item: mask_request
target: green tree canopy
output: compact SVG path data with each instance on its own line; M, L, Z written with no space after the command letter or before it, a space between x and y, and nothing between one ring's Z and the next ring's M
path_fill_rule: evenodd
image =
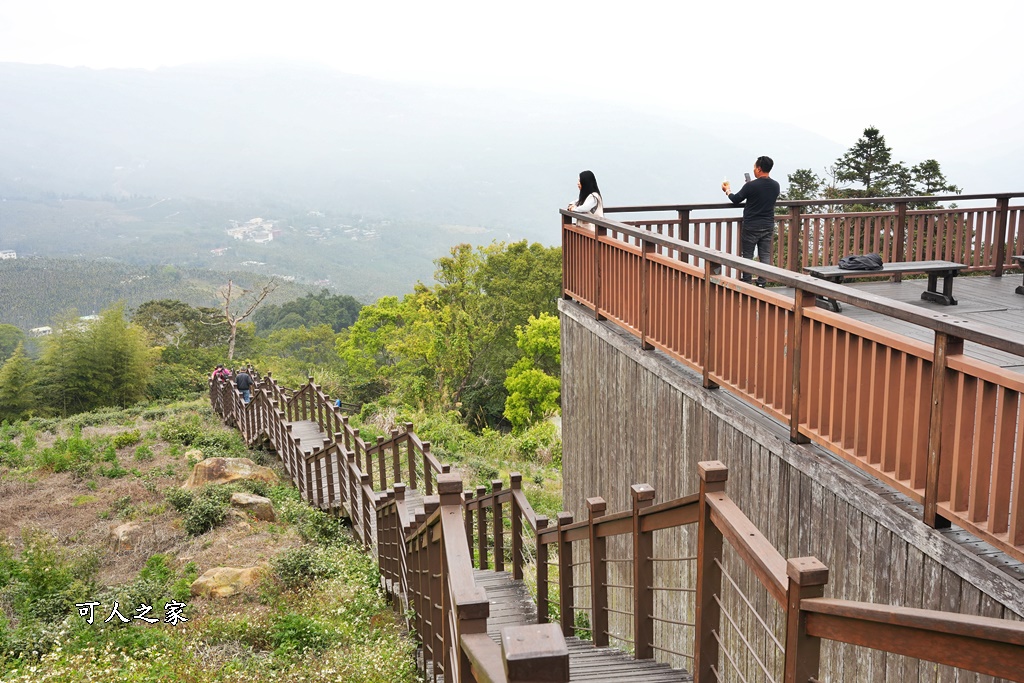
M0 324L0 363L6 360L13 355L15 351L25 341L25 336L21 329L13 325L7 324Z
M151 354L142 329L125 321L123 304L118 304L103 312L97 321L84 322L67 319L61 323L53 336L46 339L43 354L38 366L39 395L42 403L52 411L62 415L66 415L111 405L125 406L146 398L147 372L151 364Z
M19 344L11 355L0 367L0 421L16 421L26 416L34 406L35 398L33 390L34 376L32 361L25 354L23 345Z

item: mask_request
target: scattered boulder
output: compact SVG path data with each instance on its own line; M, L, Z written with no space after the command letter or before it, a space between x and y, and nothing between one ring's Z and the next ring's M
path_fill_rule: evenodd
M257 583L264 568L258 566L245 568L220 567L207 570L190 585L190 592L193 597L203 597L216 598L227 597L240 592L247 587Z
M129 522L118 526L112 529L110 533L110 537L113 543L115 551L125 551L136 550L145 536L146 531L143 525L138 523Z
M204 459L203 452L199 449L189 449L183 456L188 460L193 460L200 461Z
M257 519L263 521L274 522L278 521L271 500L265 497L250 493L240 492L234 492L231 497L231 505L247 512Z
M210 458L198 462L182 488L188 490L197 489L207 484L225 484L241 480L249 480L262 481L272 485L278 483L278 476L272 469L257 465L251 460L247 458Z

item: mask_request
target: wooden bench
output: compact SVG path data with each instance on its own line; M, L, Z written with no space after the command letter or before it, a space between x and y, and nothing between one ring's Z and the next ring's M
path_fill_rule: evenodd
M885 263L880 270L848 270L835 266L805 267L804 271L813 276L839 284L847 277L864 277L924 273L928 275L927 289L921 295L922 299L946 305L955 305L959 303L952 297L952 280L965 265L948 261L933 260L927 261ZM840 302L827 297L819 297L817 301L820 306L837 312L841 311ZM937 290L939 276L943 278L942 293Z
M1016 262L1018 267L1020 267L1024 272L1024 255L1019 255L1010 257ZM1024 295L1024 285L1016 287L1015 292L1018 294Z

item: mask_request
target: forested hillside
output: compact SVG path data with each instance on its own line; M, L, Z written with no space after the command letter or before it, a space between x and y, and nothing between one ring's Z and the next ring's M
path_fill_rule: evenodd
M216 290L232 279L243 284L270 277L247 272L224 273L200 268L181 268L169 265L141 267L109 259L95 260L73 259L20 259L0 261L0 322L27 329L51 324L54 318L72 309L83 315L96 314L121 300L132 310L150 299L176 299L195 306L217 306ZM311 287L285 282L272 295L271 303L282 303L308 292Z

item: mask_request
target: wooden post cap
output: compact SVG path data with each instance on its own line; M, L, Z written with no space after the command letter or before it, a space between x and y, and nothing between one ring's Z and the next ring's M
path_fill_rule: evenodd
M457 474L447 473L443 473L437 476L437 490L438 494L461 493L463 489L463 483L461 477Z
M436 495L430 495L423 498L424 513L427 516L431 515L440 505L440 498Z
M522 482L522 474L518 472L511 472L510 475L510 487L513 489L520 489Z
M827 584L829 577L829 569L815 557L800 557L787 560L787 575L797 584L801 586L814 586Z
M405 496L406 487L405 483L397 482L393 486L395 497L399 500L404 500Z
M602 515L606 509L606 501L601 497L586 498L586 504L589 514L593 517Z
M565 511L557 512L557 526L561 527L562 526L573 523L573 513Z
M728 469L726 465L720 461L703 461L697 463L699 476L704 482L722 482L727 480L728 473Z
M631 486L631 494L634 502L645 501L652 501L655 497L655 489L649 484L644 483L642 484L635 484Z
M491 485L492 491L499 491L503 489L503 481L499 479L491 480Z
M532 681L550 683L563 683L569 681L569 655L567 645L559 625L555 623L505 627L501 632L501 643L506 675L509 683Z
M537 529L542 529L547 528L549 522L549 518L544 515L538 515L536 519L536 523Z

